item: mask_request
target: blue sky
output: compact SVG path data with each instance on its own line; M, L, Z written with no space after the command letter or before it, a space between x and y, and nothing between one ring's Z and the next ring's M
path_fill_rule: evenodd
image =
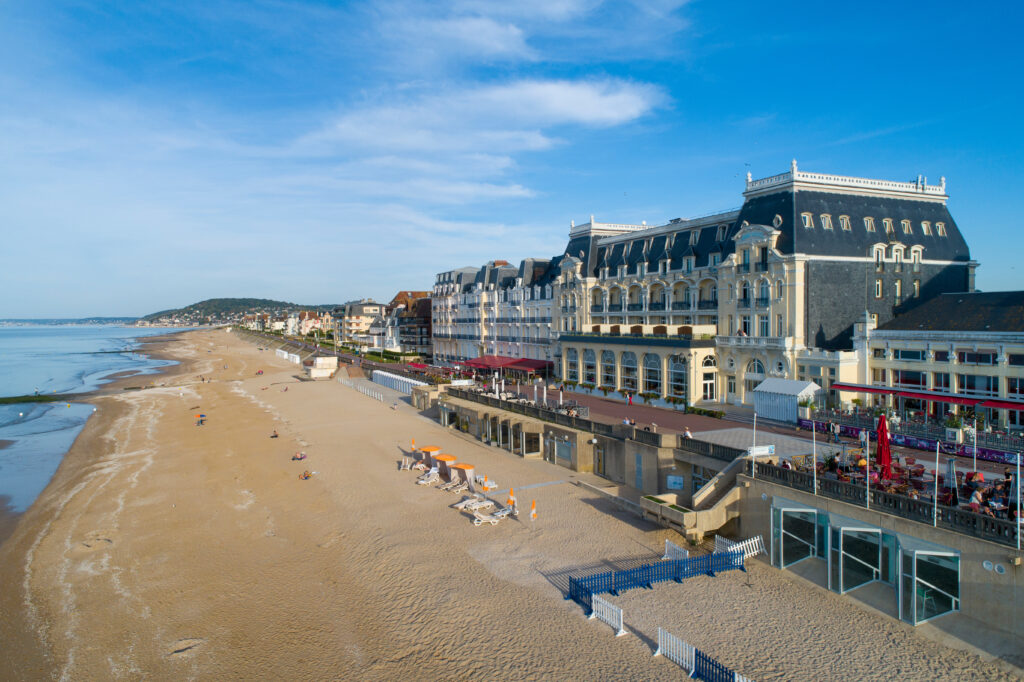
M1016 3L806 3L553 0L414 2L21 2L0 3L0 274L0 317L139 315L212 297L254 296L317 304L370 296L387 301L399 289L430 289L437 271L493 260L555 255L565 244L570 219L654 224L740 205L745 172L761 177L784 171L794 156L804 170L902 180L947 177L950 210L971 246L981 290L1020 289L1018 209L1022 172L1020 10Z

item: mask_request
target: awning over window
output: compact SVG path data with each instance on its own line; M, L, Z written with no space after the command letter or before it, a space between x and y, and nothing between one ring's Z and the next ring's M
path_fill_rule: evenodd
M983 402L981 406L996 409L1003 409L1019 411L1024 411L1024 402L988 399Z
M836 382L831 385L830 389L841 391L845 391L865 393L892 394L895 391L892 389L881 387Z
M947 394L928 392L906 391L899 390L894 393L902 397L914 399L931 401L970 406L974 406L983 401L981 398L971 398Z
M520 359L507 366L509 369L525 371L537 371L546 369L554 365L552 362L544 360L532 359Z

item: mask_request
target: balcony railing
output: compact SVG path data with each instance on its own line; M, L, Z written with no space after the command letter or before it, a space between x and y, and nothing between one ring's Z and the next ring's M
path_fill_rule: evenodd
M639 311L643 311L643 303L627 303L627 310L631 312Z
M718 302L717 297L716 299L702 300L698 302L698 310L716 310L718 306Z
M616 304L609 304L608 309L609 312L620 312L624 309L621 303Z
M752 299L748 298L741 298L737 300L737 308L750 308L752 305Z
M692 308L692 303L688 300L682 301L672 301L672 310L688 310Z
M755 299L755 303L758 308L768 308L770 305L770 297L758 297Z
M935 507L931 501L916 500L907 496L885 492L874 487L870 491L870 510L931 525L951 531L1010 546L1016 546L1018 529L1018 523L942 505ZM812 474L783 468L771 464L756 462L756 478L767 480L772 483L814 494L814 478ZM861 506L867 506L868 491L864 485L819 477L817 481L817 495ZM751 467L748 463L747 472L751 473Z
M737 273L749 273L751 268L750 263L742 263L737 265Z
M659 302L651 302L648 307L648 310L653 311L664 311L666 308L666 303L663 301Z
M591 312L594 313L600 313L604 311L604 307L603 304L592 304L591 307Z
M755 272L764 272L768 270L768 263L764 262L758 262L754 264L754 268Z

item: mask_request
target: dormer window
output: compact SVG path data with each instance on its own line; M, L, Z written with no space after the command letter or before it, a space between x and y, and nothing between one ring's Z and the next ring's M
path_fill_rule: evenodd
M931 225L929 221L922 221L921 226L922 234L926 236L931 236L932 233L931 229Z
M717 229L717 241L721 242L725 240L727 233L728 229L728 225L719 225Z
M699 230L695 230L690 233L690 245L693 246L697 244L699 237Z
M809 229L813 228L813 218L811 213L802 213L801 216L803 227Z
M710 265L714 267L720 264L720 254L716 253L715 253L711 255Z
M827 214L820 214L820 222L823 229L828 230L832 230L833 228L831 217L831 215Z
M944 237L946 236L946 230L944 222L936 222L935 225L937 235Z
M778 228L782 226L783 220L782 215L776 214L773 219L772 223L774 227Z
M874 232L876 231L874 219L873 217L864 217L864 227L867 232Z
M886 233L891 234L895 232L893 219L889 218L884 218L883 221L884 228Z
M685 269L686 273L691 273L693 269L694 265L695 258L691 256L684 259Z
M912 234L912 229L911 220L901 220L901 224L902 228L904 234Z
M848 215L840 215L839 220L842 231L851 231L851 224L850 219Z

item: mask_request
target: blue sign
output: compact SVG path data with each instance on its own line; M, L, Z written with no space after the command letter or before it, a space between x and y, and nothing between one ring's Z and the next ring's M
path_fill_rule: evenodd
M683 476L669 475L666 480L666 487L670 490L681 490L685 489L685 480Z

